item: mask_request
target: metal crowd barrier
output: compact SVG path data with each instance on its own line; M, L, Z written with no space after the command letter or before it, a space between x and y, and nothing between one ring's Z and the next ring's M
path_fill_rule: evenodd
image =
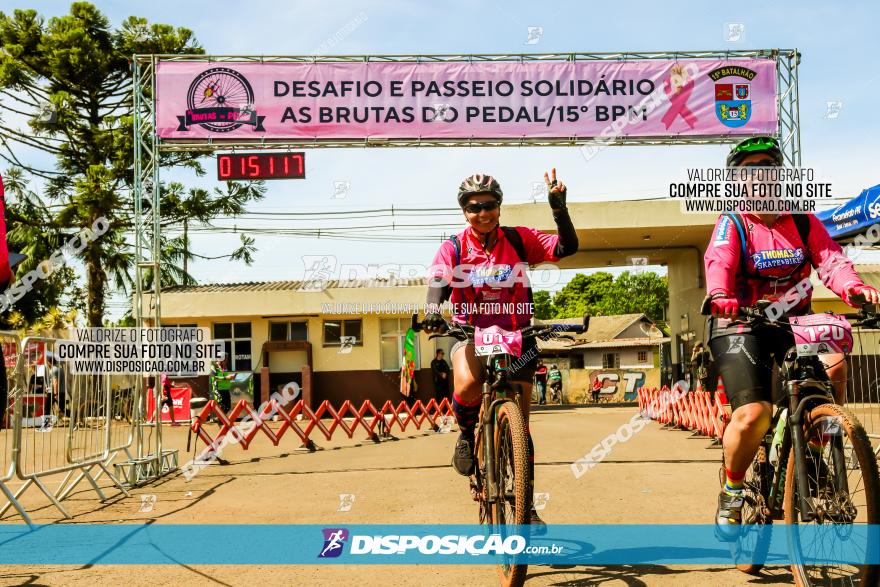
M70 515L61 503L83 479L87 480L103 502L106 498L93 472L96 467L104 474L128 497L128 492L107 467L119 451L128 449L134 436L131 423L120 424L114 419L112 376L106 375L72 374L64 362L58 360L55 351L58 339L42 337L27 337L21 343L13 379L14 385L11 395L12 409L12 452L15 476L25 483L11 496L4 484L3 490L9 502L0 510L0 517L11 507L15 507L28 524L30 520L19 500L30 487L36 486L67 519ZM57 490L53 492L48 487L60 479ZM69 482L78 471L80 476ZM10 470L4 469L9 477Z
M107 456L103 461L104 466L99 468L94 477L95 482L99 479L120 453L124 452L128 459L134 459L131 450L135 439L136 415L136 398L137 382L135 378L128 376L112 375L108 376L109 382L109 416L107 420L108 434L106 441L107 447ZM59 491L58 497L63 500L99 464L95 463L89 466L76 477L70 484L65 484L75 471L68 473L68 477L62 482L63 490Z
M876 453L880 458L880 330L860 328L854 328L855 349L849 357L846 406L859 420L867 432Z
M13 506L26 521L30 521L25 511L17 501L7 484L15 478L15 449L17 445L15 441L14 418L13 414L15 385L15 369L14 364L18 362L19 352L19 338L15 333L7 332L0 332L0 343L2 343L4 364L2 370L2 379L0 385L5 385L5 392L0 394L0 406L3 410L0 420L0 491L7 498L7 503ZM9 367L5 364L9 358Z

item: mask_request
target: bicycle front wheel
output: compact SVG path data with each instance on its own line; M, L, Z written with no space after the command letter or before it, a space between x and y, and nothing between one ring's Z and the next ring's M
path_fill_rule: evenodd
M783 502L785 522L790 525L789 542L796 564L792 564L792 572L798 587L851 585L874 586L880 584L880 567L872 565L828 564L828 561L875 556L880 545L873 532L852 533L853 525L880 524L880 482L876 460L864 428L849 411L836 404L823 404L809 411L804 418L804 439L813 445L805 450L805 458L796 468L793 448L789 457ZM816 515L811 524L824 524L840 529L831 535L826 534L799 532L796 524L800 523L800 503L796 475L806 475L810 495L806 497Z
M528 459L528 443L524 419L518 406L512 401L507 401L499 406L496 413L494 455L497 468L496 478L498 485L499 495L493 509L493 520L502 536L506 536L505 525L522 526L528 524L530 502L529 489L530 485ZM503 587L518 586L524 584L528 565L516 564L511 559L506 559L498 567L499 577Z

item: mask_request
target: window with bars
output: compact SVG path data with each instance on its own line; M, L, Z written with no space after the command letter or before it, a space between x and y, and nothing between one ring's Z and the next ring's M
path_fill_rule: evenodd
M606 369L618 369L620 365L619 354L617 353L603 353L603 362L602 367Z
M308 323L305 321L284 321L282 322L269 322L269 341L308 341Z
M250 322L237 322L233 323L213 323L213 340L223 341L226 358L226 367L231 371L251 371L253 367L252 354L252 330Z
M359 318L355 320L325 320L323 324L323 346L342 346L342 337L354 337L354 346L363 346L362 333L362 322Z

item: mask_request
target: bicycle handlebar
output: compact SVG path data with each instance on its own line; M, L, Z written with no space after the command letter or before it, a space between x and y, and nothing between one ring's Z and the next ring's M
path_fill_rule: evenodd
M774 302L767 300L759 300L752 306L740 307L737 316L734 321L750 324L764 323L777 325L782 324L787 324L788 320L771 320L767 314L767 310ZM859 295L850 297L850 300L861 304L858 312L837 314L852 322L854 326L862 326L872 328L880 328L880 314L872 309L873 305L866 303L863 296ZM711 315L711 296L705 296L701 308L701 315Z

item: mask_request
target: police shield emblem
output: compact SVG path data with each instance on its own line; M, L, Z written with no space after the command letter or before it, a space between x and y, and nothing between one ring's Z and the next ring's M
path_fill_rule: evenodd
M715 93L715 112L719 121L728 127L735 128L744 126L750 119L752 112L752 105L750 97L750 83L757 73L747 68L739 66L725 66L714 70L708 74L715 83L714 87Z

